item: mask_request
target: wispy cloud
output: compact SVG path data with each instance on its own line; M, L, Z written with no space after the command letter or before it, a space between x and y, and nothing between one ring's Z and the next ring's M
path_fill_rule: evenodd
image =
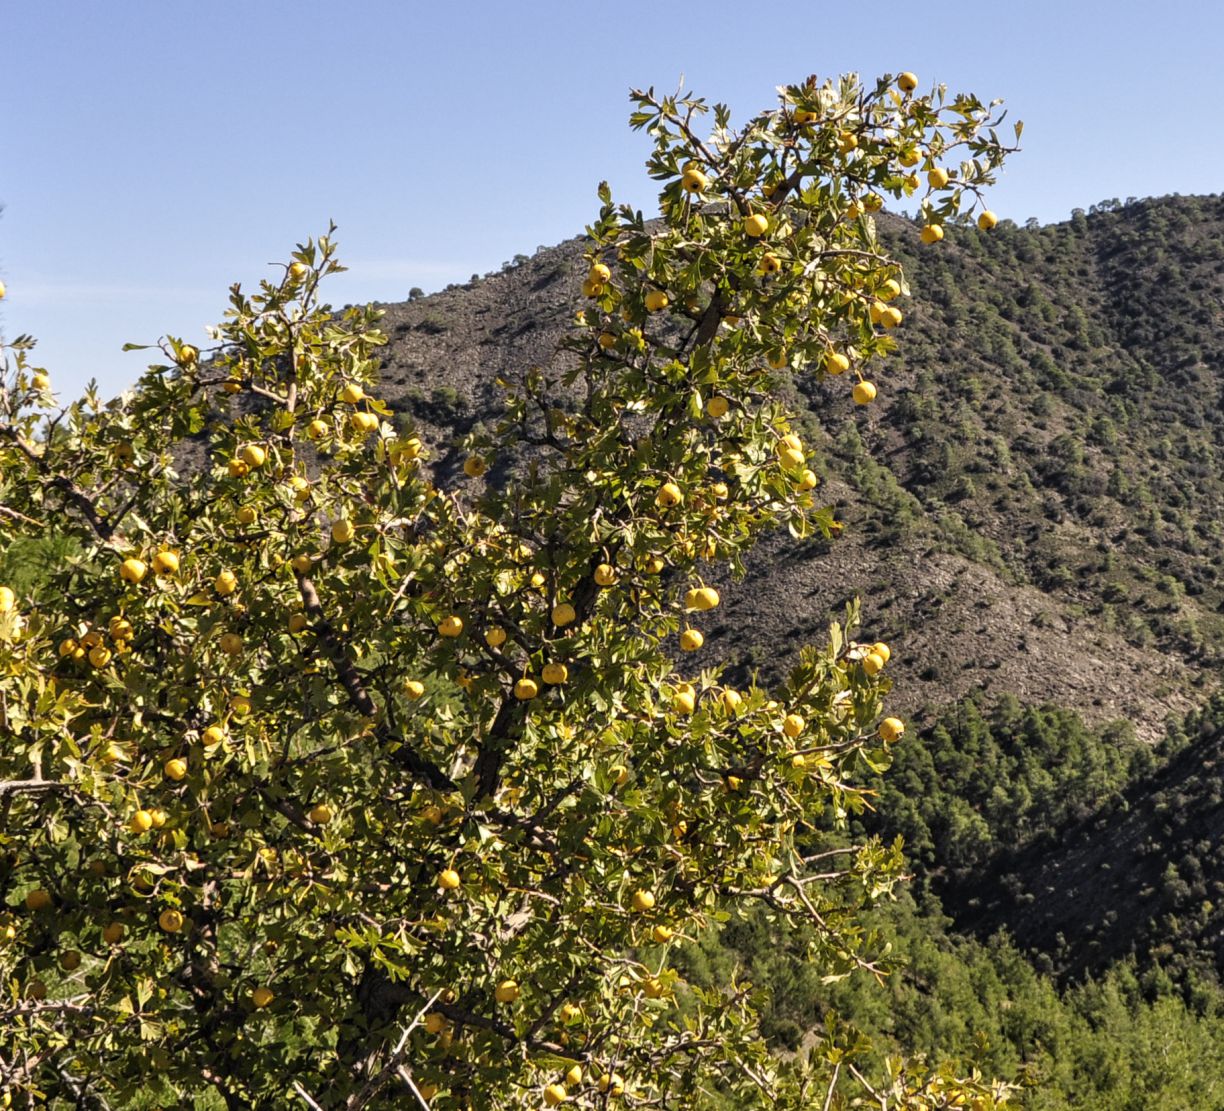
M203 288L131 285L65 280L37 280L30 282L10 282L8 296L15 309L25 305L36 307L100 306L139 303L176 304L194 304L213 295L215 291Z

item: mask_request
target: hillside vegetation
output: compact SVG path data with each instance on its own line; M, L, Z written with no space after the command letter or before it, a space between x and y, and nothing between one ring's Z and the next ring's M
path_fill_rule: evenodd
M846 531L834 542L813 541L798 552L766 545L755 558L747 585L728 593L723 637L746 666L781 671L791 646L820 631L849 595L861 595L874 630L898 645L894 703L914 712L980 691L1075 707L1090 724L1126 718L1143 741L1158 741L1168 716L1190 711L1214 688L1224 640L1224 475L1220 411L1224 382L1224 197L1145 200L1044 227L1003 224L989 235L957 228L935 249L920 245L916 228L899 218L880 219L882 235L906 267L915 295L906 309L905 340L875 404L844 425L851 400L835 383L806 385L802 403L828 502L840 507ZM383 305L391 343L385 359L386 392L393 406L446 441L494 418L501 399L493 380L551 360L557 340L581 300L581 240L518 258L502 271L429 297ZM456 445L441 467L457 469L463 459Z

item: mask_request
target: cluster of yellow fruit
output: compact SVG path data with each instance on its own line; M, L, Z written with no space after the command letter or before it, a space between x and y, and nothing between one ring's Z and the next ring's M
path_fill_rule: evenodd
M58 653L61 658L77 661L87 658L94 668L104 668L110 663L114 655L121 655L130 651L135 634L135 629L129 620L121 614L110 618L107 629L113 648L107 646L104 634L96 629L90 629L78 638L66 637L59 642Z
M256 444L247 444L240 449L237 455L229 460L227 466L227 471L230 477L241 478L262 467L267 461L267 451L263 446Z
M594 261L590 267L587 277L584 281L582 289L584 296L594 298L602 295L611 277L611 270L604 262Z
M155 574L161 576L174 576L180 571L180 558L177 552L169 549L161 549L152 558L152 568ZM139 557L129 557L120 563L119 576L123 581L131 585L138 585L144 580L150 567Z

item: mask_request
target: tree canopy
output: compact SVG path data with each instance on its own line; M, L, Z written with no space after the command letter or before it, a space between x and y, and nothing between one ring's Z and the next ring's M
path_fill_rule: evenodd
M761 1040L751 984L689 984L671 959L678 946L751 907L811 928L808 958L829 979L888 972L888 947L861 914L899 881L900 847L843 833L905 729L883 713L888 645L856 639L856 606L776 689L728 687L716 667L692 667L724 580L766 531L838 532L775 387L783 373L842 376L848 410L877 396L868 372L895 348L906 279L877 241L872 216L889 198L919 201L924 239L934 250L946 223L973 211L1005 155L995 106L937 89L925 96L905 73L865 87L854 77L782 88L777 106L732 129L729 111L688 96L635 92L631 124L653 140L648 172L663 184L657 223L601 194L580 312L555 361L505 383L505 413L471 435L462 475L443 474L427 445L377 398L379 312L367 306L336 311L320 299L320 283L340 269L332 233L307 242L253 294L236 286L210 351L170 338L135 390L106 403L94 391L60 409L25 336L8 345L0 402L0 548L43 541L56 556L37 586L0 591L0 872L5 914L0 931L0 1086L87 1106L179 1105L369 1107L657 1106L836 1106L866 1093L890 1107L993 1106L1007 1087L899 1058L870 1078L855 1066L862 1042L831 1018L803 1055L781 1060Z

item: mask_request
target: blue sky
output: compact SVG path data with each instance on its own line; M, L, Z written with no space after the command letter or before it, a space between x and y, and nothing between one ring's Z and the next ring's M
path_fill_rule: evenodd
M642 170L648 140L626 127L630 86L675 87L681 75L701 95L728 102L739 119L771 103L775 86L814 73L916 71L922 80L1000 98L1026 123L1024 143L990 200L1002 217L1056 221L1106 198L1220 191L1224 173L1218 101L1224 6L1197 2L983 2L970 6L808 1L781 5L553 2L437 4L372 0L206 0L7 0L0 83L0 274L10 293L0 305L0 333L39 336L38 358L66 394L95 376L108 394L134 381L145 363L141 353L120 353L122 342L151 342L168 332L202 343L204 326L221 318L230 282L254 283L298 241L337 221L342 255L352 271L331 286L333 303L403 299L414 285L431 291L580 232L597 207L595 184L607 178L617 198L650 209L655 191Z

